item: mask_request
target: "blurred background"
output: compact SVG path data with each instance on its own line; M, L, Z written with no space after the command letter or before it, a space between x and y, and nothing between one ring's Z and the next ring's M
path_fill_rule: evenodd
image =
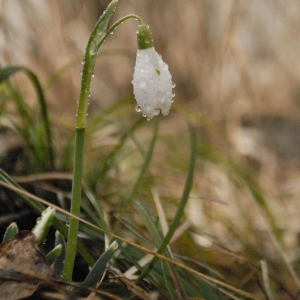
M185 178L184 170L189 151L187 130L182 115L187 115L193 122L201 144L193 191L187 211L187 219L195 228L195 241L204 248L222 244L223 249L259 259L267 258L274 262L274 270L280 268L278 264L280 253L270 238L269 221L274 225L273 230L278 230L283 251L294 265L298 266L300 221L299 217L300 175L300 36L300 1L270 0L184 0L120 0L113 21L127 14L136 13L149 25L153 35L155 48L169 66L175 83L175 101L169 116L161 120L161 134L170 140L168 146L158 144L159 156L155 158L155 170L165 175L163 184L156 185L161 195L176 198L180 197ZM51 114L51 119L55 127L63 126L72 130L75 120L76 106L80 88L81 61L90 32L102 12L110 1L99 0L80 1L1 0L0 5L0 66L19 65L27 67L37 74L44 87ZM137 21L129 20L120 25L102 47L93 79L90 107L91 112L104 109L122 99L133 96L131 83L135 61ZM233 166L237 166L246 172L256 182L263 192L268 215L262 212L248 180L241 181ZM34 93L26 78L21 75L15 77L14 81L26 96L29 105L35 101ZM209 257L212 263L228 269L239 262L240 257L232 257L230 261L223 250L223 254ZM215 148L214 156L205 150L207 146ZM136 116L133 101L129 114ZM226 157L226 163L219 157ZM282 277L289 275L282 271Z

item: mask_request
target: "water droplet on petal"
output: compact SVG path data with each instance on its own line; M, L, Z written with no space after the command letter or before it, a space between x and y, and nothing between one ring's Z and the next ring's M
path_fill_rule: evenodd
M138 104L135 108L136 112L141 112L141 109L139 105Z
M175 88L176 87L176 83L173 82L172 84L172 88Z
M172 96L173 99L175 97L175 93L173 93Z
M147 117L147 115L143 113L142 115L143 117Z
M141 88L144 88L146 85L146 80L142 78L142 80L141 78L138 82L138 86Z
M156 116L160 114L160 108L158 107L157 106L154 110L154 115Z
M150 61L150 57L147 55L146 57L145 55L144 61L147 63L151 62Z

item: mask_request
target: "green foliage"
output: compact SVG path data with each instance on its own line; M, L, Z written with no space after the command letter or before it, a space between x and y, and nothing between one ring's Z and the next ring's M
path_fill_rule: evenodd
M125 299L132 299L139 296L134 292L140 289L157 291L166 299L186 299L193 298L216 299L262 299L267 292L258 267L263 251L244 234L240 231L243 224L252 235L252 219L242 201L235 206L244 222L237 227L226 221L211 218L217 225L221 224L243 247L243 259L223 246L221 239L205 232L211 224L199 228L193 225L186 214L187 205L192 197L197 199L202 207L208 204L209 197L191 194L200 185L207 165L215 167L222 171L238 198L242 194L246 194L256 206L264 221L272 241L283 259L269 263L274 268L287 269L296 285L299 280L292 264L287 260L283 250L283 237L266 199L255 178L242 168L220 149L202 137L198 130L199 119L192 124L186 116L187 131L181 128L178 134L177 119L171 126L156 118L152 124L128 115L128 106L132 107L133 97L122 99L104 110L91 112L86 128L86 114L89 89L99 46L110 33L127 18L140 19L132 14L121 19L108 28L108 23L118 1L112 1L109 9L104 12L91 35L86 52L79 109L79 120L76 124L76 133L68 132L69 138L61 147L61 153L57 153L52 136L53 125L49 120L49 113L42 87L36 75L26 68L16 66L1 68L0 73L0 115L10 117L6 99L11 99L20 118L10 120L14 130L22 137L25 151L21 159L23 175L62 169L71 170L75 142L75 153L73 189L71 198L69 190L63 193L63 198L72 200L71 221L66 227L65 222L70 215L56 214L51 215L52 226L56 229L54 248L48 253L47 258L57 276L64 274L65 279L72 279L73 265L65 271L65 257L73 261L77 250L90 270L86 278L82 283L80 291L87 287L94 287L109 270L109 264L122 271L132 286L127 291L124 282L115 283L123 276L115 277L114 282L105 280L101 282L100 289ZM38 214L42 214L47 207L26 194L25 189L0 167L0 182L18 192L15 201L22 207L28 206ZM245 283L239 277L239 272L234 277L234 267L229 270L213 261L215 252L226 254L226 259L234 257L238 263L245 261L240 268L250 265L250 274L258 274ZM29 107L21 92L14 85L12 79L19 72L25 72L36 92L38 101L37 107ZM159 212L152 207L153 189L160 190L162 208L166 215L166 229L161 219ZM215 248L205 248L195 242L194 235L211 237ZM13 222L6 230L3 241L11 239L19 230ZM100 144L96 139L99 132L108 140L113 142ZM216 198L209 214L214 215L214 208L224 202ZM42 244L46 237L46 232L39 235L38 244ZM113 240L120 239L118 252ZM172 129L171 133L164 133L164 126ZM178 174L180 183L171 184ZM29 186L36 193L36 185L32 182ZM272 284L281 288L281 284L273 279ZM47 205L52 206L53 197L49 197ZM77 216L91 223L79 222ZM243 291L233 287L242 285ZM81 238L76 242L79 229ZM293 294L286 287L286 294ZM71 249L67 249L66 238ZM187 225L182 232L181 225ZM95 263L94 257L100 257ZM208 210L203 210L208 216Z
M11 93L12 99L15 103L17 109L21 118L22 122L21 124L15 124L15 128L23 138L24 141L31 155L34 159L32 163L38 172L42 169L54 169L54 156L52 139L51 126L49 120L47 106L43 90L36 75L33 72L26 68L17 66L12 66L10 67L5 67L0 69L0 84L7 83L7 88ZM36 92L40 111L38 123L34 123L35 116L22 97L11 85L8 81L11 76L18 72L25 72Z
M7 228L3 237L2 242L4 242L13 238L15 234L17 234L19 230L17 224L14 222L10 224Z

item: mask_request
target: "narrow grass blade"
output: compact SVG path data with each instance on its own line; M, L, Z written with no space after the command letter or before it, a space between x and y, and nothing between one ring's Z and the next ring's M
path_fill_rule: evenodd
M46 139L46 143L45 148L47 151L49 162L50 169L54 169L54 158L52 138L51 128L49 119L47 106L43 91L39 81L37 77L33 72L28 69L24 67L16 66L11 67L7 67L0 69L0 83L5 80L9 79L9 77L17 72L22 71L27 75L31 82L37 94L37 98L39 103L40 109L40 115L41 113L40 119L45 131Z
M179 225L181 219L184 214L184 210L186 205L189 198L190 192L192 188L193 182L194 170L195 168L197 143L196 142L196 135L192 124L187 120L188 127L190 136L190 155L189 166L187 175L185 185L182 196L175 215L171 224L170 225L168 232L164 238L162 243L157 252L161 254L164 252L170 241L172 237ZM153 258L153 265L157 259L158 258Z
M94 265L90 271L86 278L82 284L83 287L94 287L100 281L103 276L105 270L109 261L112 257L114 253L117 249L118 248L118 244L115 240L101 256ZM87 290L83 289L81 293L82 293Z
M151 160L156 140L157 140L158 126L158 118L156 118L154 122L154 129L152 138L149 144L148 149L145 155L144 160L136 180L125 202L123 207L124 207L120 214L119 222L121 220L128 206L133 200L137 193L140 186L140 184L147 169Z
M2 242L4 242L11 239L16 235L14 234L17 234L19 230L17 224L14 222L12 223L7 227L5 232L3 238Z
M157 247L161 244L162 240L162 237L160 233L157 229L157 227L152 218L149 212L139 201L135 200L134 199L133 205L139 214L149 233L152 238L153 242L156 246Z
M52 265L52 267L54 274L60 277L62 273L63 269L65 256L66 250L66 246L64 236L58 231L56 231L55 234L55 246L61 246L61 252L54 261Z
M38 213L42 213L42 211L46 209L44 205L38 202L32 200L23 195L19 195L20 197L24 202ZM94 260L90 254L79 240L78 242L77 249L78 251L88 264L89 266L93 266L94 262ZM18 188L18 189L25 190L17 183L5 172L0 168L0 180L1 180L8 184ZM60 221L55 217L53 220L53 227L57 230L66 238L68 233L68 228Z
M49 265L50 265L61 255L62 251L62 245L58 245L52 249L46 256L46 259Z

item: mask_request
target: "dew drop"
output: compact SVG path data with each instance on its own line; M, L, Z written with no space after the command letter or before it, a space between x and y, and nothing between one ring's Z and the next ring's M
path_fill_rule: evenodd
M172 84L172 88L175 88L176 87L176 83L173 82Z
M158 107L157 106L154 110L154 115L156 116L160 114L160 108Z
M109 34L113 35L115 33L112 32Z
M95 74L93 73L92 72L91 77L95 77Z
M90 55L92 55L92 56L97 54L98 50L98 46L96 41L93 41L90 46L89 53L90 51Z
M147 117L147 121L150 121L152 119L148 118Z
M146 63L150 62L150 57L149 56L145 56L144 60Z
M135 108L136 113L137 112L141 112L141 109L139 105L138 104Z
M83 70L81 70L80 72L81 76L83 74Z
M137 83L140 88L144 88L146 85L146 80L142 78L142 79L139 80L138 83Z
M81 61L81 64L84 65L85 61L84 56Z
M175 97L175 93L173 93L172 96L173 99Z
M147 117L147 115L143 113L142 115L143 117Z

